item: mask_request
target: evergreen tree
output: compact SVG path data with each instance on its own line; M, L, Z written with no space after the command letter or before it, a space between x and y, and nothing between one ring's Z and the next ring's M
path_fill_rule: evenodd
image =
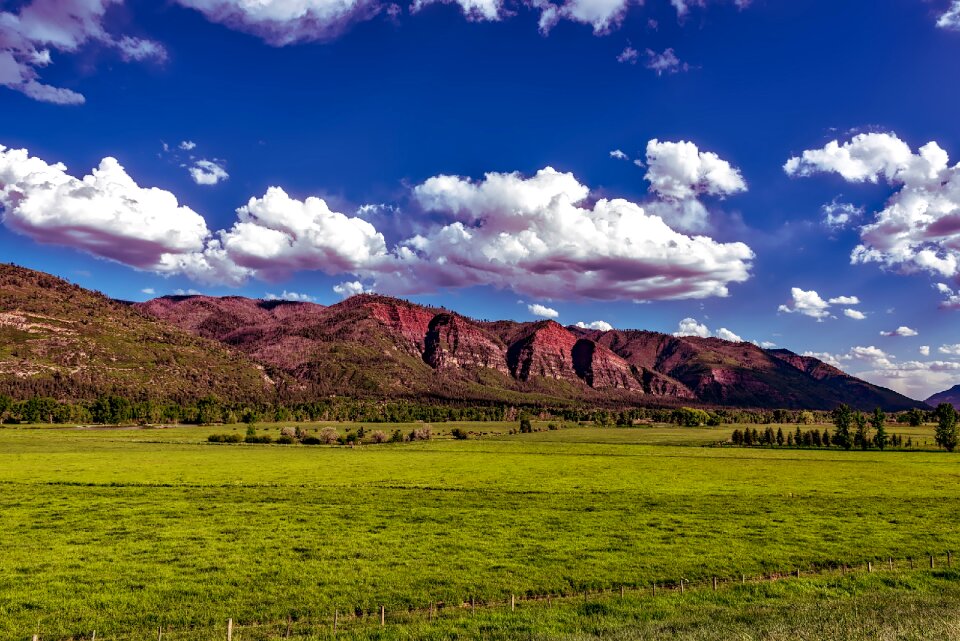
M825 428L822 435L822 445L825 447L830 447L831 443L831 436L829 430Z
M874 439L874 443L879 450L884 450L888 443L888 437L885 428L886 415L880 407L877 407L870 419L871 426L875 432Z
M747 446L753 446L753 438L751 430L749 428L744 430L743 443Z
M783 446L785 440L782 428L778 428L776 435L776 442L778 446Z
M821 446L821 435L819 430L812 430L811 435L812 433L812 441L814 446L819 447Z
M801 430L799 426L797 426L794 436L794 441L795 445L800 446L803 438Z
M787 437L787 444L788 446L792 446L794 445L794 441L793 434L788 432Z
M850 432L850 428L853 418L850 408L845 404L841 404L832 412L832 416L835 427L835 432L833 438L833 442L838 446L848 450L852 447L852 440Z
M936 408L935 413L937 424L935 435L937 444L950 452L954 451L960 439L960 433L958 433L957 418L957 413L953 406L949 403L941 403Z

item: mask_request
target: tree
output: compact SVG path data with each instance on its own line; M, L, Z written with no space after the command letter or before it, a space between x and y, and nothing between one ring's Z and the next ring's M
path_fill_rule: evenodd
M784 434L782 430L782 428L778 428L776 435L776 442L778 446L783 446L785 441Z
M822 445L825 447L829 447L831 444L831 437L830 433L828 429L824 428L822 436Z
M852 439L850 433L850 427L853 419L852 412L846 404L841 404L832 412L832 416L835 427L835 432L833 438L833 442L838 446L848 450L852 447Z
M919 427L923 422L924 417L924 413L920 410L915 407L907 412L907 420L909 425L913 427Z
M957 413L953 406L949 403L941 403L936 408L935 413L937 424L935 435L937 444L950 452L954 451L960 439L960 433L958 433L957 418Z
M870 419L871 426L875 432L874 439L874 443L880 450L884 450L888 442L888 437L885 428L886 415L880 407L877 407Z
M854 440L855 444L864 450L868 449L870 444L868 422L863 413L858 411L853 418L856 426L856 430Z
M529 417L524 415L525 416L521 416L519 423L519 428L521 433L532 433L532 425Z

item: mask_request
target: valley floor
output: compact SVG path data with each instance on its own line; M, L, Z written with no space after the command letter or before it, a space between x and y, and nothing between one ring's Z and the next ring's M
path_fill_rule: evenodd
M327 621L333 612L400 612L438 602L502 600L513 594L567 593L722 577L738 577L887 559L924 558L960 549L958 454L924 451L861 451L715 448L734 428L577 428L508 436L511 425L483 423L470 425L436 424L439 439L425 442L347 447L207 444L206 435L243 426L124 430L0 429L0 638L55 638L142 639L164 627L164 639L222 639L227 618L237 622L236 639L281 638L287 622ZM340 638L620 639L960 638L960 575L939 568L811 578L650 597L628 591L627 597L505 608L479 609L476 615L351 629L345 618ZM486 435L459 442L445 436L455 425ZM912 433L917 442L933 438L929 427ZM311 634L325 639L325 629L313 625ZM276 435L279 425L260 426ZM291 634L307 633L291 623Z

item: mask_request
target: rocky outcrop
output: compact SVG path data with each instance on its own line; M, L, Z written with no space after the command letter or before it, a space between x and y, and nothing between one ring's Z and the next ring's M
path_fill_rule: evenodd
M526 335L511 344L507 353L507 361L510 373L518 380L527 381L534 377L543 377L579 383L579 379L573 367L572 358L572 351L577 339L559 324L553 321L542 321L532 325Z
M433 317L428 326L424 341L423 361L435 369L447 368L474 367L491 368L506 374L510 372L507 366L506 346L489 334L455 314L441 313Z

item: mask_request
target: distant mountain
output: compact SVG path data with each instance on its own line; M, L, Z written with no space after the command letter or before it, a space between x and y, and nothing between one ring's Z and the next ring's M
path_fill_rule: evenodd
M127 396L172 399L195 399L210 394L239 399L257 399L274 392L275 382L266 375L264 368L242 353L144 314L135 308L47 274L10 265L0 265L0 392L20 398L38 395L67 399L93 398L100 394L115 393Z
M842 402L864 410L879 406L892 411L923 405L893 391L864 382L816 359L781 349L765 350L750 343L735 343L713 338L679 337L648 331L621 330L601 331L562 326L555 322L474 321L449 310L423 306L384 296L363 294L328 307L306 303L265 302L233 297L162 297L136 306L143 312L246 353L255 361L288 374L306 397L332 394L381 398L422 398L511 401L682 404L828 409Z
M941 403L949 403L953 405L955 409L960 410L960 385L955 385L955 386L947 390L935 394L926 399L926 404L935 407Z
M137 304L122 303L44 273L0 264L0 392L20 398L39 395L75 400L112 392L136 398L196 399L211 394L230 400L310 400L334 395L360 398L556 404L577 403L612 406L697 404L719 406L829 409L842 402L861 409L901 410L923 404L853 377L818 360L783 350L764 350L752 344L631 330L602 331L562 326L555 322L476 321L447 310L377 295L358 295L328 307L310 303L256 300L240 297L168 296Z

